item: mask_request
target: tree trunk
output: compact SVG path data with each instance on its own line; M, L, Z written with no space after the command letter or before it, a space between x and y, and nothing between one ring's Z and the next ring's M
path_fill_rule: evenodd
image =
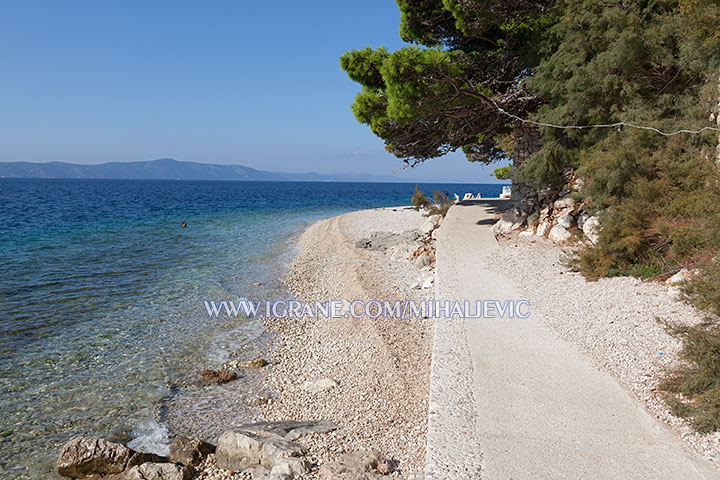
M516 180L516 174L519 169L525 165L531 156L542 148L542 139L540 131L536 126L519 122L514 125L514 141L512 171L511 199L516 202L520 201L532 192L533 188L531 183Z

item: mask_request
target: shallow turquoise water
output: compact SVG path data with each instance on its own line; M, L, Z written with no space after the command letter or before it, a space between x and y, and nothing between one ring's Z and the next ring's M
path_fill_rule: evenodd
M158 405L172 397L200 366L221 360L231 348L246 348L249 354L262 346L256 343L258 326L241 319L208 319L201 303L206 299L230 299L245 296L267 297L283 294L277 279L293 254L291 239L310 221L361 208L408 204L415 185L391 184L277 182L229 182L0 179L0 442L0 478L48 478L60 445L77 434L99 435L147 446L142 437L153 437L155 444L164 440L164 429L158 423ZM497 185L420 185L424 191L481 192L486 196L498 196L502 187Z

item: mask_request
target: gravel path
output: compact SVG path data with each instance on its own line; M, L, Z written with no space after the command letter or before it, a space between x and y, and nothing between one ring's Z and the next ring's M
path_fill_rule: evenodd
M530 318L439 319L437 324L432 362L427 470L429 479L581 478L608 479L720 479L720 474L698 455L692 455L679 438L649 415L641 403L631 398L612 376L596 367L570 338L584 337L593 323L602 322L609 308L626 309L625 318L634 325L623 330L596 331L595 342L614 342L619 358L640 357L643 353L634 350L634 337L643 337L646 346L659 358L653 338L648 339L636 317L644 303L628 303L628 298L640 297L636 288L618 286L612 295L592 290L579 278L575 288L567 285L567 272L532 268L536 252L526 251L518 255L531 261L506 262L505 251L497 245L489 226L499 201L453 206L440 227L437 244L436 300L531 300ZM466 350L471 360L470 378L460 386L447 382L461 375L466 364L454 353ZM454 409L459 401L465 403L466 392L471 396L472 408ZM562 338L550 325L556 325L569 339ZM459 328L442 329L452 319ZM459 426L466 426L460 434L452 434ZM620 315L608 317L621 321ZM453 362L443 362L449 355ZM596 303L589 299L599 295ZM470 463L469 458L481 459Z
M264 412L267 420L331 420L342 427L328 434L304 436L302 443L307 446L315 463L322 465L346 452L375 447L397 465L395 476L407 477L422 471L424 465L430 354L431 325L428 320L364 319L319 319L306 322L283 320L267 322L279 339L271 347L269 389L275 392L274 400ZM412 290L408 289L424 272L401 256L355 248L355 242L375 232L400 233L418 228L426 221L423 216L411 209L398 207L354 212L311 225L298 241L302 253L292 264L286 283L296 297L306 300L403 300L429 298L430 290ZM319 393L308 393L302 389L303 382L327 378L337 381L337 387Z
M669 320L675 323L693 324L701 321L701 317L693 307L671 299L664 284L645 282L629 277L603 278L596 282L588 282L579 274L571 272L563 264L568 251L544 239L518 236L510 239L501 240L498 249L486 257L487 265L494 271L514 280L525 298L531 301L533 310L542 313L541 321L552 328L557 334L587 355L598 369L609 373L641 402L655 418L669 425L692 450L712 462L716 467L720 465L720 433L704 434L693 432L687 421L672 415L662 400L662 393L656 390L660 379L677 364L680 342L666 333L657 319Z

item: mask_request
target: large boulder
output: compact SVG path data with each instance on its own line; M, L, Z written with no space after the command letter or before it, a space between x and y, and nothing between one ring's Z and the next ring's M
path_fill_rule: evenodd
M178 435L172 442L169 449L169 457L171 461L180 463L186 465L197 466L210 454L215 452L215 446L199 439L189 439Z
M554 202L553 206L555 210L560 210L574 207L574 206L576 202L572 197L565 197L559 199Z
M431 232L437 227L431 221L427 220L420 226L418 230L423 236L431 234Z
M435 228L439 227L443 219L442 215L438 214L434 214L427 217L428 221L432 223L433 224Z
M542 189L537 192L537 198L539 203L544 204L550 203L551 199L557 194L556 190L551 187L547 187Z
M568 213L561 215L557 218L557 224L562 226L567 229L571 227L575 224L575 221L572 215Z
M195 472L193 467L186 465L181 465L173 463L152 463L148 462L132 467L120 477L123 480L191 480Z
M570 232L566 228L561 225L556 225L549 231L548 238L552 241L558 243L562 243L568 241L572 236Z
M419 229L422 235L426 235L430 234L433 230L437 229L440 224L442 220L442 216L438 214L428 216L426 220L423 224Z
M550 231L552 227L552 223L547 220L543 220L538 223L538 225L536 231L536 235L542 237L543 237L547 236Z
M361 450L361 451L344 454L338 460L322 465L318 472L318 478L324 480L354 480L379 478L381 476L391 473L390 465L382 454L375 450Z
M577 225L580 230L582 230L585 222L590 216L587 213L583 212L578 216L577 221Z
M492 230L495 234L503 235L511 232L525 225L528 216L516 208L512 208L504 213L500 220L493 225Z
M291 476L297 476L309 472L310 468L309 461L301 457L307 453L306 449L300 444L280 438L265 437L249 432L235 432L229 431L220 436L216 450L216 460L218 467L235 472L252 471L254 477L272 474Z
M582 227L582 230L585 236L594 244L598 243L599 238L600 228L600 224L599 220L597 216L593 216L584 220Z
M109 442L103 439L87 437L77 437L65 444L56 463L57 472L62 476L73 478L90 478L103 475L109 475L122 473L128 464L130 459L136 452L129 448L120 444Z
M123 473L126 469L149 462L168 462L167 458L148 453L137 452L121 444L114 443L100 438L88 437L77 437L65 444L56 463L57 472L62 476L81 479L102 477L106 476L110 477Z

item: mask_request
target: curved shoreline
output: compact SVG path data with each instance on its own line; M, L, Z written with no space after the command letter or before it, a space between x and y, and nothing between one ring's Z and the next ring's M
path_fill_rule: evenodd
M277 341L270 347L268 386L275 394L274 401L265 408L264 417L268 420L330 420L340 425L340 429L329 434L311 435L303 439L315 463L322 465L347 452L375 448L394 463L396 470L406 477L424 470L431 333L430 320L363 319L318 319L307 322L280 320L268 321L268 328L277 335ZM374 232L401 233L419 228L427 221L420 213L405 207L354 211L310 226L297 241L302 253L292 262L286 283L294 295L303 300L419 300L431 297L430 289L411 290L418 277L428 273L409 260L398 250L389 253L360 249L354 243ZM320 393L309 393L302 389L303 382L332 378L338 386Z

